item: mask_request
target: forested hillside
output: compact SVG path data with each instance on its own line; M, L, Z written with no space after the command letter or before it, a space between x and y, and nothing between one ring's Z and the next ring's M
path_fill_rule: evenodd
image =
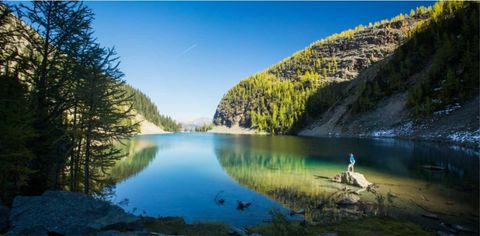
M132 101L134 110L143 116L147 120L162 128L163 130L168 131L181 131L181 125L171 118L167 116L160 114L156 106L147 95L146 95L141 91L127 84L123 86L129 95L133 96Z
M365 26L361 25L318 41L271 67L242 81L226 93L218 106L214 119L214 124L230 126L238 124L244 127L250 127L262 131L281 134L293 132L298 125L306 122L309 115L316 115L322 112L316 109L307 109L307 101L313 96L317 97L315 106L322 108L328 107L336 100L332 93L342 90L344 82L356 78L359 72L389 55L416 29L418 24L428 19L430 9L420 7L410 15L399 15L391 19L369 24Z
M374 109L387 98L404 91L408 101L401 105L404 117L413 120L425 119L433 114L471 99L478 91L478 53L478 4L459 2L438 2L432 7L420 7L407 14L400 14L392 19L357 27L319 41L268 69L250 77L242 81L226 93L218 106L214 119L215 124L230 126L236 125L277 134L299 132L306 135L341 135L348 132L349 135L365 135L365 131L360 123L355 127L344 127L350 122ZM329 126L325 129L317 130L318 126ZM382 117L369 118L381 121ZM305 127L314 131L304 131Z

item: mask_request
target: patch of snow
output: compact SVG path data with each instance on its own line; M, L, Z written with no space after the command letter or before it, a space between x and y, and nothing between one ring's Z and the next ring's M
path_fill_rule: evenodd
M459 131L448 135L447 138L453 141L463 143L476 143L480 142L480 129L477 130L472 132L466 131Z
M412 121L410 121L404 124L400 127L398 129L397 133L401 134L402 135L408 135L412 133L413 131L413 127L414 125Z
M369 136L376 137L393 137L406 135L410 135L413 131L413 127L414 125L412 121L408 121L410 122L405 123L402 125L394 128L386 129L382 129L375 131L371 132Z
M371 133L371 136L376 137L393 137L395 136L394 131L393 129L390 129L386 130L381 130L375 131Z
M454 103L456 104L448 105L445 110L437 111L432 114L436 115L447 115L452 112L461 108L461 105L458 103Z

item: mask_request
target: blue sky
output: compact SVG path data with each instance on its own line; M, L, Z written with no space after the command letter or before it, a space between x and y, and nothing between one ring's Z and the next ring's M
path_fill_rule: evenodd
M115 46L121 58L121 68L128 83L141 90L155 102L161 113L183 120L198 117L213 117L217 104L225 93L240 80L264 69L316 41L327 36L355 26L393 17L399 13L408 13L410 9L423 5L431 5L433 2L86 2L96 15L93 25L99 42L105 46Z

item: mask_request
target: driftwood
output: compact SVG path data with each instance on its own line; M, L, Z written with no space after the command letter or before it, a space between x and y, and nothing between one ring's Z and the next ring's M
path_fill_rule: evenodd
M432 214L441 215L454 216L456 215L446 213L444 212L433 211L426 207L416 202L412 199L410 199L411 202L415 204L415 205L423 210L428 213Z
M446 170L446 168L441 166L427 165L423 165L422 168L429 170L438 171L442 171Z
M430 213L426 213L421 215L423 216L423 217L432 219L436 220L440 220L439 219L438 215Z
M297 211L291 210L289 215L291 216L296 215L305 215L305 210L303 209L301 209Z
M315 175L313 176L317 179L326 179L331 180L332 178L325 176Z

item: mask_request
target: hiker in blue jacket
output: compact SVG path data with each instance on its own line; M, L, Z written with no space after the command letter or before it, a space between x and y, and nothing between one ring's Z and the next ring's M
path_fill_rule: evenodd
M354 172L355 159L353 154L351 153L350 152L349 159L350 163L347 168L347 171L352 172Z

